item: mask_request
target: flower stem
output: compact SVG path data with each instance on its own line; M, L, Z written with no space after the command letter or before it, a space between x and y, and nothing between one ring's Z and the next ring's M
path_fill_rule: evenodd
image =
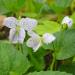
M54 52L53 54L53 58L52 63L50 67L51 68L49 69L53 71L55 62L56 61L55 54Z
M53 48L55 52L52 53L53 58L52 62L50 66L50 70L54 71L52 70L54 70L54 66L56 61L56 53L54 43L53 44Z

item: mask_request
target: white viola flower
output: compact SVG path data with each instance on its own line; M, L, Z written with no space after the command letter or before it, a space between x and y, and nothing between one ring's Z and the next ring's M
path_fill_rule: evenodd
M4 19L3 25L8 26L6 27L11 28L10 31L9 36L9 40L13 43L21 43L22 44L24 40L26 33L25 35L25 30L30 31L34 29L33 28L36 26L37 22L36 24L37 21L35 19L27 18L23 18L19 20L15 19L17 18L12 17L8 17ZM30 26L31 26L31 27L30 28ZM28 29L29 29L30 30L28 30Z
M32 31L37 25L38 21L37 23L37 20L30 18L22 18L19 23L23 28L24 26L24 29L28 31Z
M54 36L51 34L47 33L45 34L41 37L35 33L34 34L32 33L31 32L30 37L27 42L27 46L32 48L35 53L39 48L40 47L41 47L43 43L46 44L48 44L52 42L56 39L55 36Z
M42 38L43 38L43 42L46 44L48 44L54 41L56 38L54 35L47 33L45 33Z
M27 43L26 43L28 47L34 48L33 49L33 51L36 52L42 44L41 41L41 37L35 33L34 32L30 32L29 30L28 34L30 37L27 41Z
M36 37L32 37L28 39L26 44L28 45L26 46L33 48L33 51L36 52L42 44L40 38L41 37L38 37L34 38Z
M68 24L66 25L70 28L72 25L73 24L73 20L67 16L66 15L63 19L61 24Z
M25 30L18 24L18 20L16 18L12 17L8 17L4 19L3 25L8 26L6 27L11 28L9 34L9 39L13 44L17 43L21 43L22 44L24 40L25 36Z

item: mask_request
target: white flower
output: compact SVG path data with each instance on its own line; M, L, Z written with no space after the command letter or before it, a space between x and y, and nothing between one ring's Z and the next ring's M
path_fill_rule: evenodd
M66 25L70 28L72 25L73 24L73 20L67 16L66 15L63 19L61 24L68 24Z
M25 35L25 30L28 31L32 31L37 24L37 21L35 19L27 18L23 18L19 20L15 19L17 18L12 17L8 17L4 19L3 25L8 26L6 27L11 28L10 31L9 36L9 40L13 43L23 43L24 39L26 34Z
M51 35L53 34L46 33L41 37L38 35L34 33L30 33L32 34L28 33L30 34L30 37L27 42L27 46L33 48L34 52L36 52L39 48L40 47L41 47L43 43L48 44L52 42L56 39L55 36Z
M50 43L56 39L54 36L54 35L47 33L46 32L43 36L43 41L45 44L49 44Z
M33 48L33 50L35 53L42 44L41 43L41 41L39 37L35 38L34 36L34 38L32 37L30 38L29 38L27 42L27 46Z
M35 53L42 44L41 41L41 37L32 31L29 31L28 34L30 37L27 41L27 43L26 43L28 47L34 48L33 49Z

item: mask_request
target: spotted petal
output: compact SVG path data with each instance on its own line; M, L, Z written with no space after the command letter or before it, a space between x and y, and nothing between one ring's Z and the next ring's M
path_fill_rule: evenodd
M25 30L29 31L33 30L36 26L37 24L37 20L30 18L22 18L19 23L20 26L21 24L21 28L22 26Z
M35 53L39 48L41 46L41 42L40 38L36 37L38 38L32 37L28 39L26 45L27 43L27 46L32 48Z
M14 17L8 17L4 19L3 24L4 25L9 28L15 28L18 23L16 18Z
M24 29L21 28L19 32L19 35L16 34L16 30L17 29L14 28L10 29L9 38L9 39L13 44L20 43L22 44L24 40L25 36L25 32Z
M48 44L52 42L56 39L54 35L47 33L45 33L42 38L43 38L43 42L46 44Z

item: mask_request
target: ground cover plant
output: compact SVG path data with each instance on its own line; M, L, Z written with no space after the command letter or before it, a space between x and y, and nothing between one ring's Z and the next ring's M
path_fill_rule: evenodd
M0 75L75 75L75 10L75 0L0 0Z

